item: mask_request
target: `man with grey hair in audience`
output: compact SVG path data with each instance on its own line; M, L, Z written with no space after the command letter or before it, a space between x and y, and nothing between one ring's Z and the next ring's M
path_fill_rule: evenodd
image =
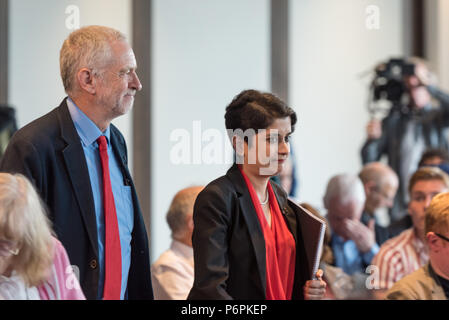
M346 273L350 275L354 274L358 272L363 273L379 249L375 240L374 225L374 220L371 220L367 227L361 221L361 217L365 202L365 194L363 185L359 178L355 175L345 174L340 174L331 178L327 186L326 192L323 199L325 208L327 209L327 218L332 231L331 246L334 257L335 265L340 268Z
M160 300L185 300L187 297L192 287L194 278L194 265L192 241L193 227L193 209L196 198L203 188L201 185L184 189L178 192L173 199L166 216L167 222L171 230L172 241L169 249L163 253L155 263L151 266L152 272L152 280L155 299Z
M0 164L0 171L23 174L32 181L49 209L49 215L58 238L66 249L71 262L77 267L83 292L88 299L116 300L121 299L153 299L152 291L148 240L136 192L128 167L126 142L119 130L111 124L112 120L127 113L132 108L135 94L143 88L136 73L137 64L134 53L123 34L111 28L99 26L89 26L73 31L64 42L60 51L60 72L67 96L57 108L19 130L14 136L8 146Z
M380 213L384 213L388 216L386 211L382 212L382 211L393 207L394 200L399 184L399 180L397 174L387 165L380 162L372 162L365 165L360 172L359 175L364 187L366 198L365 204L361 219L363 224L368 225L373 218L375 222L375 231L376 241L379 246L384 242L389 239L390 235L387 227L390 220L388 217L388 223L383 226L380 221L382 217Z

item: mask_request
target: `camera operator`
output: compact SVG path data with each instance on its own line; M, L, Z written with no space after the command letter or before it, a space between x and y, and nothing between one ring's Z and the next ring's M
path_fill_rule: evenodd
M393 59L385 65L387 69L395 69L391 65L398 62L402 69L396 80L392 80L381 86L374 86L375 99L381 99L381 95L392 103L389 113L382 121L375 119L370 120L366 127L367 139L361 150L363 164L374 161L379 161L382 155L387 155L388 163L398 174L400 182L394 205L390 213L392 221L398 220L406 214L408 200L407 183L412 173L416 170L420 157L426 148L440 148L448 150L448 145L445 130L449 125L449 95L443 92L434 85L429 70L422 60L413 58L406 61L399 59ZM438 106L433 104L433 100L438 101ZM379 77L380 72L377 68L376 72Z

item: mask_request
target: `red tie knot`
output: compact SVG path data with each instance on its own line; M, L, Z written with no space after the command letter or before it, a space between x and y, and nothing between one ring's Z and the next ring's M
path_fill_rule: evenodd
M98 144L100 150L107 150L107 142L106 137L102 135L103 136L101 136L96 140Z

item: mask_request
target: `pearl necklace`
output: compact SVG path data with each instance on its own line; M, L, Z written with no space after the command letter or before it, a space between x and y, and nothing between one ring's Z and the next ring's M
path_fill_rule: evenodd
M269 199L269 195L267 190L267 194L266 199L264 202L260 202L260 204L263 205L267 204ZM260 199L258 200L260 201Z

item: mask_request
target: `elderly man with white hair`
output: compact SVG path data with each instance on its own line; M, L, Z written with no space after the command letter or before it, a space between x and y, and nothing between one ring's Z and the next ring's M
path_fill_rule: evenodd
M390 238L389 229L381 224L382 211L383 209L392 208L394 202L394 198L398 188L399 182L397 174L387 165L380 162L372 162L365 165L359 173L359 177L363 184L366 196L365 205L361 220L365 225L368 225L370 220L375 219L375 229L376 243L380 246L387 240Z
M378 252L379 248L375 241L374 224L374 219L366 227L361 221L361 217L365 202L365 194L363 184L357 176L348 174L341 174L333 177L328 183L325 195L323 199L325 208L327 209L327 216L332 232L331 244L336 266L341 268L346 273L351 275L357 272L364 272L374 256Z
M79 271L81 286L87 298L111 300L126 299L153 299L148 240L135 188L128 168L127 147L122 134L110 121L129 112L133 106L135 94L143 88L136 73L137 62L133 51L123 34L116 30L101 26L87 26L72 32L63 43L60 52L60 68L62 80L67 96L57 108L19 130L8 145L0 165L0 171L23 174L32 181L48 207L55 232L66 249L70 259Z

